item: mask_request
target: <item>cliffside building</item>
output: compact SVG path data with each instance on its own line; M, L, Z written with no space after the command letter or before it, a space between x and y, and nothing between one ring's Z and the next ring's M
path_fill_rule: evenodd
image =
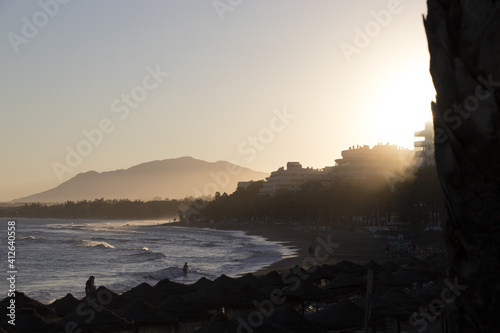
M389 176L394 175L397 171L402 171L411 164L414 157L414 151L401 148L395 145L384 144L379 144L371 148L367 145L361 146L353 146L341 152L342 158L335 160L336 164L332 169L331 177L333 181L359 181L368 180L378 176Z
M330 180L328 172L323 169L303 168L299 162L288 162L286 168L280 167L277 171L273 171L269 177L268 176L261 189L261 193L273 195L277 190L289 190L293 191L300 190L302 185L308 181L320 181L328 184Z
M268 194L272 195L281 190L298 191L307 181L319 181L324 187L328 187L334 182L357 181L367 181L379 177L383 177L387 180L391 179L394 180L400 179L398 175L404 173L405 169L414 165L415 151L393 145L385 144L387 145L379 144L371 148L367 145L361 146L353 146L346 150L342 151L342 158L335 160L336 165L332 167L326 167L322 169L307 168L303 168L299 162L287 162L286 169L282 167L275 171L267 178L260 190L262 194Z
M433 121L428 121L430 122L426 122L424 130L417 131L416 130L414 134L415 138L423 138L423 140L419 140L414 143L415 150L415 154L420 164L424 166L427 165L435 165L435 157L434 138L434 134Z

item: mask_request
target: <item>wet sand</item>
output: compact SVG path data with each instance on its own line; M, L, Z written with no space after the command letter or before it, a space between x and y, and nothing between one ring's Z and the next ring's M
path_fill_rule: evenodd
M231 224L215 223L207 224L179 224L179 226L195 227L200 228L211 228L221 230L237 230L246 232L249 235L254 235L263 237L270 241L278 242L292 249L296 250L296 255L292 258L285 258L255 272L249 272L259 276L272 271L284 272L295 265L304 266L308 266L309 260L309 246L320 247L320 254L327 258L324 260L317 260L318 265L327 264L334 264L343 260L347 260L359 264L365 264L372 260L380 264L389 259L385 253L385 249L388 243L388 240L374 239L371 233L362 227L356 228L355 231L301 230L295 230L289 226L283 225L255 224ZM437 320L433 322L427 322L428 327L424 330L429 333L436 333L441 332L441 320ZM326 252L322 244L338 244L339 246L333 249L332 253L325 256ZM407 321L401 321L402 330L416 331L415 327L409 325Z
M236 230L243 231L250 235L260 236L270 241L278 242L296 251L296 256L289 258L285 258L253 273L259 275L275 270L281 272L286 270L295 265L304 266L310 266L315 263L320 265L325 264L333 264L341 261L346 260L359 264L364 264L372 260L381 263L387 260L385 252L387 241L373 238L371 233L363 228L358 228L354 231L304 230L297 230L299 227L285 225L276 225L253 223L242 224L212 223L197 224L191 223L189 224L175 224L175 225L187 227L208 228L223 230ZM318 255L312 261L309 254L309 248L311 245L316 250Z
M283 272L295 265L303 266L309 266L313 264L334 264L343 260L347 260L359 264L364 264L372 260L381 263L387 261L385 250L388 240L374 239L371 233L362 227L349 231L333 230L335 231L306 229L303 227L283 225L253 224L228 224L224 223L198 224L189 224L171 223L172 226L177 226L203 228L210 228L220 230L234 230L243 231L250 235L260 236L270 241L278 242L296 251L296 255L290 258L286 258L272 264L252 274L261 275L271 271ZM426 332L436 333L441 331L441 320L427 323ZM416 329L404 320L400 323L402 328L412 332ZM311 246L316 249L316 258L311 258L309 252Z

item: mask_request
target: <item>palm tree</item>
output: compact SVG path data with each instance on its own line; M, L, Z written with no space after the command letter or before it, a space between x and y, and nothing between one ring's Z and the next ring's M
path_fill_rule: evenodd
M464 290L459 290L455 301L448 306L447 313L450 332L496 332L499 326L498 319L500 312L500 116L499 108L500 96L500 0L428 0L428 16L424 20L431 60L430 69L437 95L432 107L434 120L436 164L447 211L445 234L449 264L449 280L468 287Z

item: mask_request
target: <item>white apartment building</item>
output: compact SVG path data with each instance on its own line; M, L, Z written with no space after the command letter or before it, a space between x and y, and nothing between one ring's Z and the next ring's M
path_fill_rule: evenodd
M294 191L300 189L302 185L308 181L319 181L329 183L330 180L328 172L323 169L303 168L299 162L288 162L286 168L280 167L277 171L273 171L269 177L268 176L261 189L261 193L273 195L277 190L290 190Z
M335 160L336 164L332 169L332 181L361 180L367 180L377 176L391 175L399 171L403 171L406 167L410 166L415 155L414 150L399 147L396 145L383 144L379 143L371 149L368 145L360 146L353 146L341 152L342 158Z
M434 140L434 136L433 121L425 122L425 128L419 131L415 131L414 134L415 138L419 138L420 139L414 142L415 154L419 161L421 165L435 165L435 155ZM424 140L420 140L421 137Z
M273 195L279 190L289 190L293 191L300 190L303 184L309 181L320 181L324 187L328 187L332 182L356 181L366 181L380 176L392 178L396 177L399 173L403 173L409 167L415 164L415 151L395 145L383 144L379 143L371 148L367 145L361 146L353 146L341 152L342 158L335 160L336 165L332 167L326 167L322 169L307 168L303 168L299 162L288 162L285 168L281 167L277 170L272 172L270 176L266 178L260 191L263 194L268 194ZM248 184L241 183L242 187Z

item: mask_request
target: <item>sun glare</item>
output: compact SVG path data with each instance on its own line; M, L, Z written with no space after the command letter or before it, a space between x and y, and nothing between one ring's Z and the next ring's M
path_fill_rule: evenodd
M407 148L413 149L414 137L414 131L423 129L426 121L432 121L432 116L430 106L431 101L434 99L435 93L430 75L426 72L419 72L415 70L392 76L385 81L380 87L380 89L375 89L376 94L370 101L369 109L371 111L369 127L371 132L371 136L379 142L395 144Z

